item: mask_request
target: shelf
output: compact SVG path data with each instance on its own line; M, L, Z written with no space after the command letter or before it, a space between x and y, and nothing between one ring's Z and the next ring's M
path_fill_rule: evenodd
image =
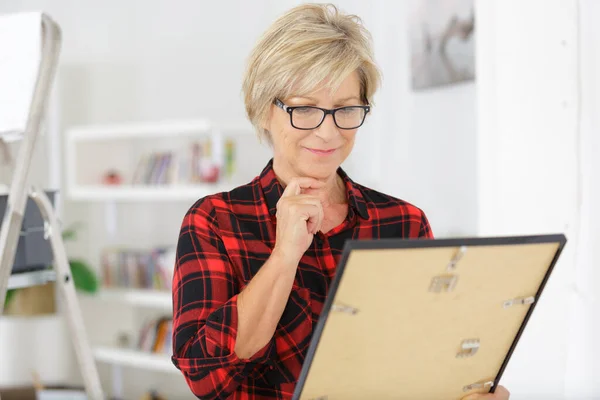
M53 270L41 270L39 271L25 272L12 274L9 278L8 285L8 289L13 289L36 286L45 284L52 281L56 281L56 272Z
M110 288L109 288L105 288L100 290L98 294L93 296L103 301L120 302L142 307L153 308L165 310L172 312L172 294L168 291L164 291L145 289Z
M67 134L68 140L79 142L83 141L118 140L142 138L166 138L187 137L200 135L226 133L228 136L247 135L254 132L252 125L245 123L241 123L211 124L209 121L201 119L191 119L189 120L151 121L139 122L133 122L118 124L108 124L76 126L69 129Z
M211 194L232 190L235 186L234 184L219 184L187 185L128 186L108 186L96 185L76 186L69 189L69 199L77 201L193 201Z
M206 120L198 119L200 120L185 120L163 121L115 124L80 126L71 128L68 132L68 136L71 140L78 141L84 141L88 140L93 141L109 139L126 139L137 138L160 137L181 137L200 134L205 134L211 132L211 124Z
M98 346L93 349L93 353L96 360L106 363L111 364L126 366L134 368L149 370L174 373L180 373L172 363L169 354L156 354L127 349Z

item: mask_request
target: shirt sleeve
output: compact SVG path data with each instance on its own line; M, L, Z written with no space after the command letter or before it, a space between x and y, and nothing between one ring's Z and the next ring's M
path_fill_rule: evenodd
M234 351L238 327L237 300L238 296L235 275L217 226L216 211L207 200L202 200L186 213L180 230L173 279L173 363L183 374L193 394L203 400L228 398L257 364L265 363L274 351L273 340L249 359L239 359Z
M432 239L434 238L433 233L431 228L427 217L423 211L421 211L421 220L419 232L419 238L427 238Z

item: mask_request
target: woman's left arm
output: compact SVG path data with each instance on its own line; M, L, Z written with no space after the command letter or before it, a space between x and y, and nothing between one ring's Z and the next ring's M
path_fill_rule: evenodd
M424 212L422 210L421 213L421 219L418 238L433 238L433 233L430 226L429 222Z

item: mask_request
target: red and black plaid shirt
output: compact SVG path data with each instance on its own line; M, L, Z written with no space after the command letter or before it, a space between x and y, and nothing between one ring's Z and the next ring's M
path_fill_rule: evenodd
M359 185L353 181L339 168L339 174L343 179L347 188L348 216L343 223L326 234L319 233L300 261L290 296L273 338L266 346L249 359L239 359L234 352L237 328L237 299L239 294L268 259L275 244L275 221L276 205L283 191L275 175L271 160L261 174L250 183L227 192L208 196L196 202L184 216L177 248L177 257L173 282L173 364L182 371L191 390L198 398L247 400L291 398L315 326L320 314L346 239L406 238L431 237L431 230L425 214L418 208L405 202Z

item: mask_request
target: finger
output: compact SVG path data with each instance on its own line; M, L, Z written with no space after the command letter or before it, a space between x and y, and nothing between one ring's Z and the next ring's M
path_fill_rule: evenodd
M284 190L281 197L287 197L301 194L302 189L314 189L323 187L324 183L313 178L305 177L298 177L290 180L290 181Z
M498 386L494 393L484 393L486 394L479 393L475 393L465 397L461 400L509 400L510 394L506 388L502 386Z
M299 184L296 180L292 179L285 188L280 198L284 198L298 195L301 193L301 189Z
M496 389L494 394L492 394L496 397L491 397L495 400L509 400L510 396L510 392L503 386L499 385Z
M485 394L479 393L474 393L463 398L460 400L490 400L490 397L487 397L491 395L492 394L486 393Z
M320 230L323 218L323 214L322 207L320 201L316 201L308 199L304 199L296 202L293 206L293 213L300 216L301 219L306 222L307 226L307 231L312 234L316 234Z
M313 208L305 210L309 213L304 215L307 216L307 222L309 222L309 232L316 234L321 228L324 218L324 212L323 208L322 203L319 199L313 196L307 195L299 195L295 196L293 201L297 204L307 205L315 207L316 209Z
M324 217L323 207L320 202L315 204L313 210L312 208L313 214L310 215L308 219L308 223L307 227L309 232L313 234L317 234L321 229Z
M324 220L324 212L323 207L321 202L319 201L318 205L317 206L319 211L318 220L315 233L320 231L322 229L322 225Z

